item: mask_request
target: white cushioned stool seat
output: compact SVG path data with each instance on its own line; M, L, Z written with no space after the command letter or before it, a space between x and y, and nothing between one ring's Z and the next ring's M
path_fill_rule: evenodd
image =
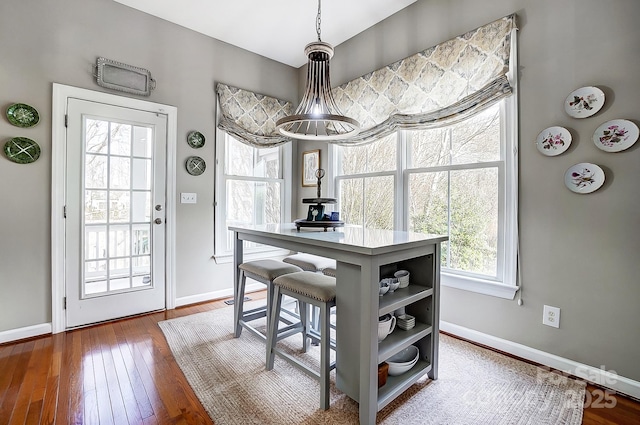
M271 259L260 260L252 261L240 264L239 268L247 273L249 273L261 277L266 280L271 281L278 277L288 273L299 272L303 270L298 266Z
M298 253L287 257L283 259L284 262L295 265L306 271L316 272L320 272L324 269L328 267L336 267L336 260L326 258L319 256L303 253Z
M336 273L336 267L327 267L322 270L322 273L327 276L333 277L335 278L337 274Z
M294 265L271 259L250 261L243 263L238 266L239 272L238 286L234 292L234 337L240 337L243 328L266 341L266 334L262 333L255 327L248 323L254 320L259 319L264 317L267 322L267 327L271 316L272 299L273 289L273 280L289 273L301 272L302 269ZM267 296L266 305L245 311L244 306L245 289L247 276L267 286Z
M302 271L281 276L273 280L274 284L293 293L303 295L325 303L335 300L336 294L336 279L322 274Z

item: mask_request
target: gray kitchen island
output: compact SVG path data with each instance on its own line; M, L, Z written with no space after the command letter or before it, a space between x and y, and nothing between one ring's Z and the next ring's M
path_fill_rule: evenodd
M232 226L228 229L234 232L234 296L238 287L238 267L243 261L244 241L248 241L336 259L337 304L336 325L336 387L359 403L360 424L375 424L377 412L425 375L433 380L437 379L438 364L440 273L441 243L447 240L446 236L362 228L347 226L334 232L306 230L297 232L295 224L281 225ZM385 385L378 389L378 365L410 345L419 347L419 360L413 368L399 376L389 376ZM416 318L416 326L407 331L398 328L378 343L378 317L402 309ZM379 282L382 278L391 277L398 270L410 271L410 285L383 296L378 295Z

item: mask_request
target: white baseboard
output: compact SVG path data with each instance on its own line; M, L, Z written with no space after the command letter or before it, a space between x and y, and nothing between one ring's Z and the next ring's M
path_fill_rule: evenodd
M178 307L220 299L232 297L233 295L233 288L224 289L190 296L176 298L175 306ZM245 294L266 289L266 285L259 283L255 283L253 284L247 284L245 288Z
M31 326L14 329L4 331L0 331L0 343L5 343L33 337L52 333L52 323L42 323L44 324L33 325Z
M612 371L587 365L514 342L483 333L448 322L440 321L440 330L460 337L534 362L548 367L562 371L595 384L635 398L640 400L640 382L621 376Z

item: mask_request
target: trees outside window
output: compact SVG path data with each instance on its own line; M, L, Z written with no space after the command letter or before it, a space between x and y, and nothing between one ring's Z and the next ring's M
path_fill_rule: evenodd
M507 129L510 115L503 101L482 112L457 124L441 128L424 130L402 130L377 142L355 147L338 147L334 149L336 162L336 186L341 216L347 224L374 228L403 230L449 236L449 241L442 245L443 284L448 280L445 275L463 277L513 285L515 281L510 263L515 261L515 229L509 227L514 221L516 197L510 188L517 187L512 156L514 141Z

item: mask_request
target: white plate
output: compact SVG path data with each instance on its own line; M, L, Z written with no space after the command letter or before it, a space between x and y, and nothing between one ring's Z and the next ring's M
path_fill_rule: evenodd
M605 101L605 95L598 87L582 87L572 92L566 99L564 105L566 113L572 117L577 118L584 118L589 117L597 113L602 107Z
M594 192L602 186L605 180L605 175L603 170L597 165L590 163L579 163L569 168L565 174L565 185L572 191L576 193L585 194Z
M639 130L635 123L627 120L619 119L606 122L598 127L594 133L593 140L597 147L607 152L619 152L627 149L633 145L638 140Z
M546 156L553 156L560 155L568 149L571 143L572 139L571 133L566 128L555 126L554 127L550 127L544 130L537 136L536 145L539 151Z

